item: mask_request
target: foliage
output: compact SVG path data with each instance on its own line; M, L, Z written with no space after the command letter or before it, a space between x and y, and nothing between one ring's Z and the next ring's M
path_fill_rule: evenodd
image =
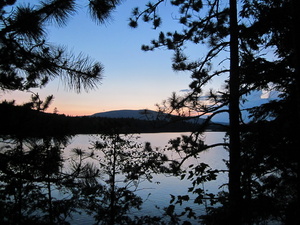
M165 208L165 212L171 219L171 224L191 224L203 221L203 215L196 212L191 205L196 204L201 204L205 206L206 214L210 211L211 207L221 202L225 202L227 201L224 193L214 193L205 188L205 183L217 180L219 173L228 173L228 170L223 170L211 168L208 164L201 162L202 160L199 154L219 146L223 147L228 145L224 143L215 143L211 145L207 145L198 137L199 133L191 133L191 135L183 135L175 139L170 140L167 150L176 153L170 161L169 166L173 175L178 176L181 181L189 182L191 186L187 190L186 195L175 196L171 194L170 205ZM187 202L190 203L180 211L177 207L179 204L182 209L182 205Z
M299 126L299 89L299 51L295 23L299 6L295 1L247 1L240 1L238 20L239 79L239 88L234 98L240 98L240 107L247 101L247 96L256 90L276 91L280 93L278 99L270 103L244 110L249 111L252 122L246 123L241 118L236 127L242 125L240 134L242 157L237 166L241 166L242 172L239 180L242 188L241 213L243 222L251 224L269 221L273 219L287 223L291 222L299 210L299 205L291 210L296 204L299 194L299 187L295 184L299 183L299 158L296 154L296 146L299 146L299 138L295 131ZM158 0L148 4L145 10L134 8L130 22L131 27L137 27L139 20L152 23L154 29L158 29L163 20L159 15L159 7L169 3L178 11L172 15L182 27L182 31L161 32L156 40L151 41L151 45L143 45L141 49L148 51L160 48L165 48L174 52L172 68L177 71L189 71L191 75L190 92L185 95L180 96L175 93L158 108L163 111L176 112L180 115L185 115L189 112L196 112L200 116L210 114L208 121L216 114L225 112L230 104L230 78L225 81L223 90L211 91L207 94L203 92L206 84L221 75L228 75L230 71L226 63L227 52L231 52L230 41L232 36L228 4L217 0L213 1L170 1ZM209 224L224 224L227 218L230 222L228 211L230 207L222 196L221 201L223 207L211 210L203 222ZM201 59L191 60L184 51L199 44L206 44L208 51ZM193 170L182 175L195 181L202 178L206 176ZM199 133L203 132L203 127L199 127L194 135L200 137ZM186 147L186 142L172 147L177 151L178 146ZM196 146L199 141L197 138L192 141L191 146ZM178 203L189 199L178 196ZM186 156L194 157L198 152L194 153ZM170 205L169 211L173 211L174 205ZM199 192L199 196L203 198L203 193ZM232 129L228 135L232 136ZM295 124L290 123L290 118ZM181 164L177 163L176 168Z
M0 173L1 184L0 191L1 199L0 203L1 211L0 220L2 224L65 224L65 220L77 205L76 199L60 198L52 193L54 189L62 194L66 192L67 187L63 185L65 179L72 180L73 174L65 174L61 171L63 160L61 157L61 149L66 145L68 138L64 137L61 138L45 138L41 139L37 138L23 139L16 138L2 139L0 153L1 166Z
M22 139L9 137L1 140L0 159L1 163L0 172L0 206L1 210L0 217L1 224L68 224L72 217L79 213L86 213L93 216L97 224L164 224L160 217L154 216L131 216L129 212L140 209L144 200L135 193L140 190L138 185L145 180L151 183L153 174L167 171L166 163L168 159L164 154L152 149L149 142L143 146L136 142L136 137L132 135L125 135L109 134L100 136L98 140L93 143L91 149L85 150L75 148L71 150L73 154L67 155L67 159L62 158L62 151L68 143L68 137L54 138L32 138Z
M26 107L39 111L45 111L49 107L52 102L54 98L54 96L52 95L46 97L45 101L42 101L40 98L38 93L32 93L31 98L31 102L29 102L22 105L25 107Z
M136 141L136 137L132 135L124 135L113 133L100 135L99 139L92 143L92 147L88 150L74 149L73 151L77 157L78 161L74 158L72 163L75 168L84 167L76 181L80 187L78 194L84 196L83 200L84 210L95 218L98 224L136 224L134 223L142 218L130 216L130 212L135 209L140 211L143 200L134 193L140 191L139 184L145 181L151 182L153 174L164 172L168 169L164 165L168 159L164 154L152 149L150 143L146 143L144 147ZM153 221L158 220L158 217L154 217ZM151 217L150 215L147 219L148 221Z
M151 45L142 47L143 50L153 50L157 48L165 47L170 50L174 51L174 55L172 59L173 63L172 68L177 71L190 71L192 81L190 85L191 91L188 95L182 98L173 95L169 101L169 106L175 110L183 108L189 109L200 112L205 110L205 112L209 110L204 104L200 105L198 99L202 93L202 86L208 82L214 77L228 72L229 69L217 71L209 75L212 67L212 59L220 52L228 47L229 42L225 37L229 35L227 26L228 18L228 8L220 9L215 1L208 1L208 8L212 6L208 13L203 7L202 1L170 1L171 5L177 6L178 11L175 17L184 28L180 34L177 30L173 32L160 33L159 38L156 40L151 41ZM189 61L189 57L184 54L185 45L189 45L188 43L192 44L207 43L211 49L204 59L202 60ZM133 10L133 17L130 19L137 23L140 17L144 15L152 19L146 20L146 22L154 22L156 17L158 17L158 8L164 1L157 1L156 4L147 5L147 9L143 11L137 9ZM220 44L214 44L219 40ZM155 28L159 27L152 24Z
M26 90L36 87L43 87L51 80L57 77L61 78L69 88L79 92L83 89L87 90L96 87L103 74L103 67L99 62L95 62L83 54L76 56L67 52L64 47L54 46L46 42L47 38L46 27L50 24L54 24L60 26L65 26L69 17L75 13L77 9L77 5L75 0L53 0L49 1L42 1L37 5L26 4L15 6L16 1L7 1L1 2L0 9L0 22L1 26L0 35L0 86L1 90ZM103 1L93 0L88 3L91 16L97 22L104 23L112 11L120 1L116 0L107 0Z

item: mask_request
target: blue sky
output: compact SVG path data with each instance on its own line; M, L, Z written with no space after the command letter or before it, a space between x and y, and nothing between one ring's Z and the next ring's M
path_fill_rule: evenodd
M58 45L66 46L68 50L72 52L76 55L82 53L103 64L105 68L104 71L104 77L97 89L78 94L73 91L68 91L65 86L62 80L57 79L49 83L45 88L31 90L37 93L43 98L49 95L53 94L55 99L48 111L52 113L55 106L60 113L68 115L90 115L99 112L122 109L150 109L155 110L155 104L160 103L171 95L171 93L186 89L191 81L189 73L182 72L178 73L172 70L171 62L172 52L164 49L147 52L141 51L141 45L150 43L151 40L156 38L161 30L168 31L181 30L181 28L174 19L176 8L165 5L161 7L159 13L162 15L163 21L162 27L156 30L151 29L151 24L140 23L138 29L133 29L128 26L129 19L132 9L137 6L143 6L149 0L127 0L116 9L111 18L106 24L98 25L90 19L87 9L87 0L78 0L79 12L69 19L67 26L63 27L49 26L48 31L49 38L48 42ZM13 99L17 99L17 103L22 103L28 101L30 97L31 93L16 92L5 94L0 93L0 98ZM197 45L195 46L189 46L188 56L194 59L203 57L206 52L204 46ZM220 89L222 86L222 77L209 84L208 88ZM221 60L227 57L225 54Z
M128 26L128 21L133 7L144 4L148 1L134 0L128 0L118 7L112 15L112 17L105 25L97 25L89 17L86 6L87 2L82 0L77 2L80 6L78 13L71 18L66 27L59 28L54 26L48 28L49 42L60 45L67 46L69 50L76 54L83 53L100 62L104 65L104 77L101 84L96 90L92 90L87 93L83 92L78 94L72 91L68 91L65 87L62 80L58 79L51 82L44 89L36 89L32 90L39 93L42 98L52 94L56 97L49 111L51 112L55 106L62 113L69 115L89 115L98 112L120 109L155 109L155 104L169 97L173 91L177 91L187 88L190 81L188 73L173 73L171 66L171 62L172 52L165 50L159 50L152 52L143 52L140 45L149 43L152 39L156 38L160 30L153 30L150 24L141 23L138 29L133 29ZM30 98L30 93L24 93L16 92L1 97L9 99L17 99L19 104L26 101ZM166 15L162 28L168 30L173 30L172 23L176 24L167 8L169 7L163 7L165 11L160 12Z

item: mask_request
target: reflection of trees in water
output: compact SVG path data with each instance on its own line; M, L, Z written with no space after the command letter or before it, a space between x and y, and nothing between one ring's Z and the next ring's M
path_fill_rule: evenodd
M92 148L86 151L75 149L72 151L78 156L78 162L73 162L74 168L78 168L79 164L83 168L79 177L83 177L85 179L77 179L77 184L81 186L80 191L80 195L84 196L84 207L89 214L93 215L98 224L134 224L141 220L145 220L145 218L135 217L129 213L133 210L140 210L143 202L141 198L134 193L138 190L139 184L145 180L151 181L153 173L158 173L164 171L163 163L168 159L162 154L152 149L149 143L144 146L138 143L135 136L129 135L124 135L112 134L110 135L100 135L97 141L92 142ZM82 159L87 160L86 164ZM153 221L151 217L151 225Z
M44 223L48 224L61 223L71 213L70 199L58 199L53 196L53 192L67 192L68 187L63 183L68 179L74 178L74 174L66 174L62 173L62 164L61 151L67 142L68 138L66 137L60 139L52 138L11 138L3 139L0 156L1 164L1 169L0 173L1 185L0 193L1 197L1 222L11 224L24 224L30 222L31 224Z
M143 202L141 198L135 194L140 182L153 179L151 173L157 173L164 169L163 164L166 159L162 154L152 150L150 144L143 146L137 143L131 136L122 135L101 135L89 150L74 149L71 166L67 169L63 167L64 163L61 154L68 141L68 137L59 139L55 138L3 138L0 150L0 221L4 224L64 224L71 218L72 214L84 211L93 217L98 224L120 224L129 223L134 224L141 220L153 223L160 218L145 217L141 218L130 216L129 213L131 209L139 210Z

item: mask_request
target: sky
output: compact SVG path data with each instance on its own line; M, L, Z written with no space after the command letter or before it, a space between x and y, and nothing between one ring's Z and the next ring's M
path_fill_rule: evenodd
M32 89L31 91L39 94L42 99L49 95L54 95L54 101L47 112L53 112L55 107L60 114L75 116L91 115L95 113L114 110L129 109L143 109L156 110L156 104L169 98L172 92L180 93L182 90L186 90L191 81L189 72L173 72L171 59L173 53L165 49L160 49L149 52L145 52L141 50L141 44L149 44L152 39L156 39L160 31L168 31L181 30L181 28L174 19L174 8L166 5L160 8L159 12L163 19L163 23L160 29L154 30L151 25L141 22L137 29L133 29L128 26L129 19L132 9L137 6L142 6L149 1L137 0L127 0L117 7L109 20L104 24L96 24L89 16L87 6L87 0L77 0L79 7L78 12L70 18L66 26L62 27L52 26L48 27L48 42L53 44L66 46L68 50L72 52L76 55L82 53L99 62L104 66L104 76L97 89L91 90L88 92L83 91L79 94L66 88L62 80L58 79L53 80L45 87L41 89ZM17 100L17 104L21 104L29 101L31 93L18 92L0 93L0 99ZM188 56L201 58L206 52L204 46L198 45L189 48ZM208 88L220 89L222 86L222 77L209 84ZM28 0L22 0L28 4Z
M53 26L48 28L48 42L58 45L63 45L76 55L82 53L101 63L104 67L104 76L97 89L91 90L87 93L83 91L79 94L66 89L62 80L58 79L51 81L44 89L32 89L32 91L39 94L41 98L53 94L55 99L48 111L52 113L55 106L60 113L76 116L79 115L89 115L99 112L122 109L156 109L154 105L169 97L173 91L179 91L187 88L190 81L188 73L175 73L171 67L171 62L172 52L165 50L159 50L152 52L143 52L140 45L150 43L150 40L155 39L160 30L153 30L150 24L141 23L138 29L133 29L128 26L129 18L131 14L132 8L147 1L135 0L127 0L117 8L110 18L105 24L97 25L89 16L86 5L87 1L80 0L78 3L80 7L77 14L70 18L66 27L61 27ZM16 99L17 103L21 104L29 100L31 93L17 92L11 92L6 94L0 93L1 99ZM170 13L166 12L161 12L167 15L162 29L168 28L172 29L170 22L175 24Z

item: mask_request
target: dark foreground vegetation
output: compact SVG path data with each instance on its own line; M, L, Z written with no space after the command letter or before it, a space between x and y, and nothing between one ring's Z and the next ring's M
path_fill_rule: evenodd
M152 149L150 144L143 145L136 143L135 139L126 135L108 134L99 136L98 140L92 143L88 149L73 148L65 159L63 155L63 151L67 145L70 137L21 137L1 137L0 152L0 182L0 221L2 225L23 224L30 224L34 225L43 224L75 224L74 217L83 215L90 220L90 224L164 224L160 217L136 214L132 216L131 211L138 211L144 200L136 194L140 182L151 181L153 174L170 171L163 164L168 160L164 155Z

